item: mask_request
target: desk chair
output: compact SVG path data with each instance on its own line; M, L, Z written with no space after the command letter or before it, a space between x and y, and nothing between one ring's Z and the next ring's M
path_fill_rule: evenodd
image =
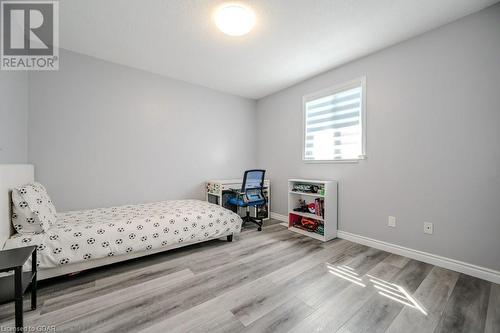
M258 228L258 232L262 230L263 218L258 218L258 212L256 218L250 216L250 207L260 207L266 204L266 200L263 191L264 184L265 170L254 169L256 170L249 170L245 171L241 190L236 196L232 197L228 200L228 203L237 207L246 207L246 215L243 219L243 225L247 222L251 222L257 224Z

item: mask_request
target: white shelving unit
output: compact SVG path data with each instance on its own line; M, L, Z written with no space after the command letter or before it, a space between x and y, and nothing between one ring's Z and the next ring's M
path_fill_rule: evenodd
M337 206L338 188L337 181L328 180L288 179L288 226L289 230L323 241L328 241L337 237ZM304 200L308 203L314 203L316 199L323 200L323 206L324 214L321 215L303 212L294 211L299 205L299 200ZM323 226L324 233L323 235L317 232L305 230L294 226L295 222L302 218L308 218L316 221ZM295 184L315 185L324 189L322 193L315 193L292 191Z

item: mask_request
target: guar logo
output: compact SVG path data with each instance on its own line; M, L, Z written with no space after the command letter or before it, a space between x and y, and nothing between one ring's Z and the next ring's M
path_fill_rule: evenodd
M59 38L58 15L58 1L1 1L1 39L0 69L5 70L57 70L59 66L59 54L58 50Z

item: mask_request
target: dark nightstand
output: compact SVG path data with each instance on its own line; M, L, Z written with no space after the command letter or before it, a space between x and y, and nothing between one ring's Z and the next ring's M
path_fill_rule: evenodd
M23 295L27 288L31 283L31 306L32 310L36 309L37 267L36 250L38 246L30 246L26 247L18 248L0 251L0 272L14 271L14 275L0 277L0 303L8 301L15 300L15 320L16 330L23 330ZM32 272L23 272L22 269L24 263L32 256Z

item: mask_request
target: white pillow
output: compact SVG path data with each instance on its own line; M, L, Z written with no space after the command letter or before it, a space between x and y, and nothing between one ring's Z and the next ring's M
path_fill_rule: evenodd
M25 184L23 186L12 191L12 199L13 207L12 222L16 231L20 233L37 233L44 232L50 228L55 223L57 218L56 214L56 210L44 186L39 183Z

